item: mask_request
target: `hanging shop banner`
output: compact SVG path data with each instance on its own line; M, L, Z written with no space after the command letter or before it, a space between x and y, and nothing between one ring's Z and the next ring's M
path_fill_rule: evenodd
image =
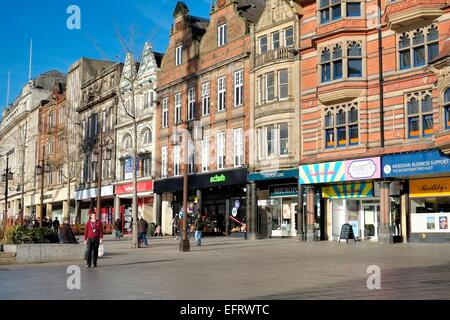
M400 154L384 156L382 159L383 173L383 178L396 177L404 177L429 174L444 173L450 173L450 158L444 155L438 150L431 150L431 151Z
M410 198L417 197L433 197L446 196L450 196L450 178L436 178L432 179L410 180Z
M287 185L277 185L269 186L269 191L270 197L274 198L275 197L288 197L297 196L298 194L298 185L294 184L291 184Z
M134 158L127 158L124 160L125 164L124 162L125 169L124 167L125 177L123 177L127 180L129 179L133 179L133 163L132 159ZM136 163L136 172L139 177L139 161L137 158Z
M372 181L365 183L359 183L339 184L328 186L322 188L322 197L325 198L337 199L354 198L366 198L374 196L374 190Z
M362 180L377 179L381 178L381 158L377 157L378 158L373 158L352 160L326 163L300 166L300 184L313 184L352 181Z

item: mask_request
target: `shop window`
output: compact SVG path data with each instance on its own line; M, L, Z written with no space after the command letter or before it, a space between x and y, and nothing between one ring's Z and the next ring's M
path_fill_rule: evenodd
M400 71L414 67L420 67L428 64L438 56L439 52L439 35L437 27L432 24L431 26L404 33L399 36L398 46L399 54L399 65Z
M445 122L445 126L446 130L449 130L450 128L450 88L447 88L445 91L444 96L444 100L443 98L444 104Z
M345 147L346 146L359 144L359 118L357 105L352 104L328 108L325 113L324 119L325 137L325 148Z
M431 136L434 131L433 108L433 103L430 91L417 92L419 93L408 94L406 98L407 100L407 106L406 106L408 130L408 138L412 139L417 138Z

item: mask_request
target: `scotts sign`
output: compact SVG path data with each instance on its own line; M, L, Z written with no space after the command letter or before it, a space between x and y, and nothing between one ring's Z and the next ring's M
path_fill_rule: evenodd
M153 181L147 181L145 182L139 182L137 185L137 191L138 193L145 192L149 192L153 191ZM131 182L130 184L120 185L116 187L116 194L129 194L133 193L133 185Z
M210 177L210 183L222 183L227 181L225 180L227 180L225 175L223 174L219 175L217 175Z

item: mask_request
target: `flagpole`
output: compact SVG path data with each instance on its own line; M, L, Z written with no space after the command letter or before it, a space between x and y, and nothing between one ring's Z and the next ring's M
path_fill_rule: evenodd
M33 41L34 40L30 39L30 51L29 68L29 82L31 81L32 73L32 61L33 45Z
M8 78L7 87L7 91L6 106L10 105L9 104L10 94L10 81L11 73L12 72L8 71Z

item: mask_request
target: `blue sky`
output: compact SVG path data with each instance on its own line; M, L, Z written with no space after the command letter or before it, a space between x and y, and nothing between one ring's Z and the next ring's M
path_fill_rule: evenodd
M0 1L0 37L2 41L2 47L0 51L0 111L6 104L8 71L11 71L10 103L14 100L28 79L29 51L30 39L33 38L33 59L32 78L48 70L55 69L66 73L69 65L81 57L115 60L119 57L123 61L123 50L116 35L118 29L125 39L129 39L130 27L134 26L136 31L135 48L139 55L145 41L151 41L156 51L164 52L168 43L170 27L173 21L172 14L176 5L177 0L69 0L44 0L40 1L27 0L23 1ZM211 0L185 0L192 14L198 16L209 17ZM69 30L66 26L66 22L69 16L66 12L69 5L78 5L81 10L81 30Z

